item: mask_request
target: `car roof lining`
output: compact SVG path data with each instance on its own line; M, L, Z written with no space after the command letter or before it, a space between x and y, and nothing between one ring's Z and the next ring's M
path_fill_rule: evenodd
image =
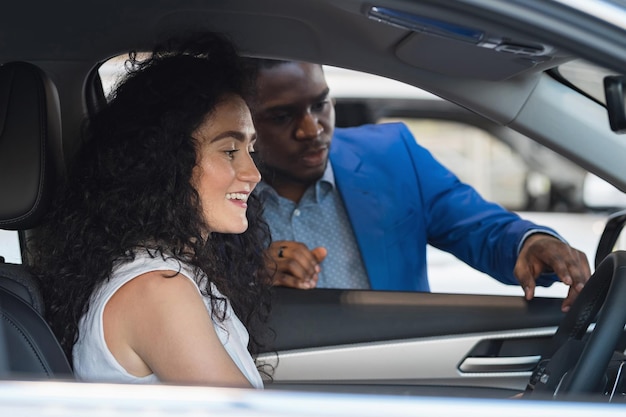
M21 52L27 60L30 48L33 54L45 60L47 53L56 58L62 53L69 60L102 60L126 51L132 45L140 49L148 49L155 40L183 30L188 31L210 29L229 33L244 51L271 56L284 56L316 62L345 66L356 58L363 62L369 57L383 56L392 50L399 59L397 64L406 63L411 67L438 74L490 80L507 78L524 71L537 71L536 66L512 54L500 53L485 53L484 48L472 47L462 42L423 34L417 34L368 19L365 14L368 4L361 1L332 1L276 0L276 7L269 10L251 0L243 0L200 5L190 0L167 4L139 0L119 8L113 7L95 8L89 12L77 6L74 16L55 16L55 10L49 10L53 18L33 24L51 25L51 21L61 23L65 30L51 30L49 39L30 42L26 49L14 50L9 43L3 50L14 59ZM452 21L458 13L443 7L419 5L419 15ZM472 59L473 70L469 73L455 72L460 66L450 64L456 62L466 62L476 53L481 54L479 59ZM351 45L353 39L360 41L367 39L368 49L356 53ZM2 22L8 33L22 33L10 21ZM475 21L474 26L486 31L494 32L484 21ZM442 47L454 49L453 58L440 53ZM304 17L312 17L317 26L305 22ZM416 6L406 2L402 7L410 10ZM114 21L115 25L103 27L106 20ZM139 25L149 30L141 32L134 30ZM350 31L346 31L344 21L350 21ZM103 29L99 32L93 29L85 31L85 26ZM325 44L333 44L333 48L327 48ZM337 8L344 13L336 15ZM59 51L58 45L63 45L63 51ZM549 58L557 53L551 52Z
M226 32L246 55L305 60L383 75L424 89L502 125L514 123L534 92L545 70L573 58L558 45L549 49L549 58L526 67L516 62L517 57L490 53L429 35L419 34L368 19L364 12L371 4L360 0L274 0L272 9L254 0L231 0L227 2L198 2L194 0L180 0L176 2L155 2L148 0L135 0L121 5L111 5L107 2L77 3L70 13L52 6L27 19L17 19L7 15L0 17L0 39L19 38L24 42L15 43L7 42L0 50L0 62L18 59L36 63L54 78L56 69L74 67L75 77L55 80L60 89L66 148L73 149L78 145L69 143L79 131L82 118L86 111L84 82L95 64L134 48L138 50L149 50L154 42L180 30L188 31L208 29ZM480 28L493 36L524 41L532 38L528 28L524 28L521 15L507 21L482 16L479 20L472 4L448 0L423 0L419 2L398 0L385 2L394 7L449 22L462 21L464 25ZM28 25L48 27L49 36L43 39L31 36L35 31ZM15 14L32 14L27 4L15 3ZM456 71L468 62L473 65L470 72ZM455 54L442 54L441 48L455 48ZM520 126L531 121L521 118L513 125ZM480 7L496 9L498 1ZM504 70L494 68L502 64L503 59L506 63ZM538 32L541 37L552 40L546 33ZM481 54L480 59L475 59L475 53Z

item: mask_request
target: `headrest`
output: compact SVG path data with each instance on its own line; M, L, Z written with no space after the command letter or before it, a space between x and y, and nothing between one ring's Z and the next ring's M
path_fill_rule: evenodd
M45 211L54 190L57 172L61 166L61 136L59 102L56 88L43 72L34 65L23 62L13 62L0 66L0 228L11 230L28 229L34 226Z

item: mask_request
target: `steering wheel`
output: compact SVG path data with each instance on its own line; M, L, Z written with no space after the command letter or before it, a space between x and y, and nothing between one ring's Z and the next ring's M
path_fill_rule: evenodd
M524 396L531 395L540 395L548 397L573 397L596 392L604 381L606 371L626 324L626 251L616 251L609 254L599 265L564 318L553 338L547 351L533 372ZM588 338L583 338L596 316L596 325Z

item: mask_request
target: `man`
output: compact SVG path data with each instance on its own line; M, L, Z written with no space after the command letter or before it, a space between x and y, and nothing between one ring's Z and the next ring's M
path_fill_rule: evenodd
M263 180L255 189L265 205L265 216L271 228L273 242L269 249L275 284L299 288L325 287L428 291L425 247L429 244L452 253L470 265L505 283L522 285L526 299L532 299L536 285L549 285L559 279L571 287L562 307L566 312L591 274L586 255L563 242L555 231L521 219L515 214L482 199L474 189L460 181L421 147L403 124L369 125L356 128L335 129L333 106L321 65L307 63L250 59L248 63L256 79L257 90L250 104L258 137L256 147L259 166Z

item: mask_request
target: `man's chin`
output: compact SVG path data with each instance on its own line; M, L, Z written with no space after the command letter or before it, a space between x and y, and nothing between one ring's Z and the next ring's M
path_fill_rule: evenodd
M298 177L301 182L309 184L314 183L321 179L323 177L326 167L326 162L322 165L313 167L302 167L299 173Z

